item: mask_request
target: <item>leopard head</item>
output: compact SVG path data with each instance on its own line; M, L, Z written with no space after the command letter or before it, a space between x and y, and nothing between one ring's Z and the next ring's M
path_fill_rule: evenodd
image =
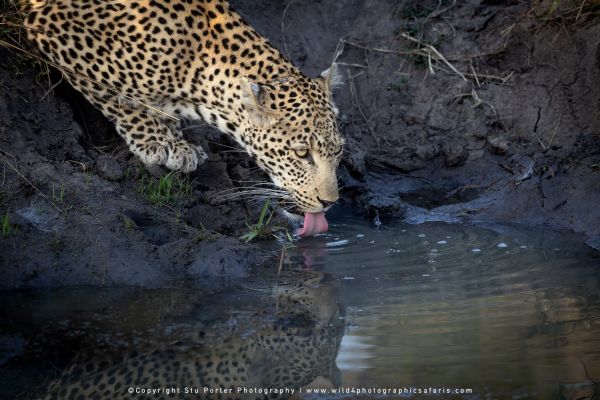
M340 81L335 64L317 78L311 79L301 75L276 79L263 83L258 83L244 80L242 86L244 108L248 118L242 138L243 145L256 161L260 167L268 173L273 183L285 192L286 208L294 214L307 213L324 213L339 197L336 172L342 153L344 141L338 130L336 119L337 110L333 102L332 91Z

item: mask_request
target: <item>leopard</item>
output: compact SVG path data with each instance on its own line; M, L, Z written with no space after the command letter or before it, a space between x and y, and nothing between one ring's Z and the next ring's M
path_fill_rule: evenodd
M163 327L159 324L144 332L140 332L138 327L130 331L119 329L118 339L106 346L106 333L99 334L99 342L87 342L80 344L81 350L58 378L46 384L46 388L37 391L34 397L44 399L88 399L109 400L131 398L165 399L194 398L226 400L270 399L289 398L298 394L300 388L331 388L339 386L341 377L335 361L344 332L343 308L337 303L337 288L332 278L321 272L303 270L288 272L284 271L276 278L277 282L266 287L263 282L245 282L245 290L262 293L265 300L272 300L259 307L269 311L276 304L275 319L263 318L263 323L253 318L232 331L230 320L211 320L209 325L191 318L195 313L193 292L184 297L186 313ZM139 314L143 307L137 305L132 308ZM89 341L93 334L85 333L85 340ZM178 307L179 302L175 301L172 306ZM116 319L124 320L125 314ZM126 343L120 347L114 343ZM147 389L159 389L152 393Z
M271 193L282 199L293 216L324 213L339 199L337 172L345 142L337 124L338 110L333 99L333 89L341 83L339 66L334 62L320 76L309 78L263 36L244 20L226 0L18 0L21 5L23 25L29 39L48 62L59 70L67 81L110 120L131 151L146 165L160 165L175 171L192 172L207 159L207 154L203 148L184 139L181 126L184 120L201 120L234 139L268 176L275 188Z

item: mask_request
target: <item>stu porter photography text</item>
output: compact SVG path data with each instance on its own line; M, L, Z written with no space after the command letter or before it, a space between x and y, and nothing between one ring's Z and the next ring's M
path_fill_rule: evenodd
M199 396L214 394L248 394L263 395L276 394L280 395L307 394L344 394L367 395L416 395L416 394L437 396L441 395L460 394L473 394L472 388L424 387L413 387L415 386L389 388L343 387L322 389L314 388L262 388L254 387L218 388L185 386L184 388L176 387L148 388L142 387L130 387L127 391L131 394L141 394L153 396L163 395L172 396L182 395Z

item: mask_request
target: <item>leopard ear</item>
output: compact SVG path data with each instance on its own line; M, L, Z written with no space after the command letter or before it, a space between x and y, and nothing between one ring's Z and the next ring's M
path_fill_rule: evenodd
M242 102L252 123L261 127L266 127L272 125L276 122L274 111L270 110L263 106L263 99L266 93L266 89L259 84L251 81L244 77L241 80Z
M320 79L325 88L326 92L331 95L332 91L343 84L343 79L339 70L339 68L336 63L332 63L331 67L321 73Z

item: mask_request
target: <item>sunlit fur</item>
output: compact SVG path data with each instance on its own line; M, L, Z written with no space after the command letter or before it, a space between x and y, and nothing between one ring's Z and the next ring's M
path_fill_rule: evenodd
M207 158L203 149L184 141L177 122L168 117L202 119L235 138L270 176L276 186L285 190L286 196L279 196L284 206L295 212L319 212L338 199L336 170L343 143L336 126L336 112L330 93L337 80L334 67L318 78L312 79L305 76L251 27L222 0L21 0L26 18L25 26L29 36L52 63L58 65L68 81L111 119L131 150L146 164L156 164L187 172L193 171Z

